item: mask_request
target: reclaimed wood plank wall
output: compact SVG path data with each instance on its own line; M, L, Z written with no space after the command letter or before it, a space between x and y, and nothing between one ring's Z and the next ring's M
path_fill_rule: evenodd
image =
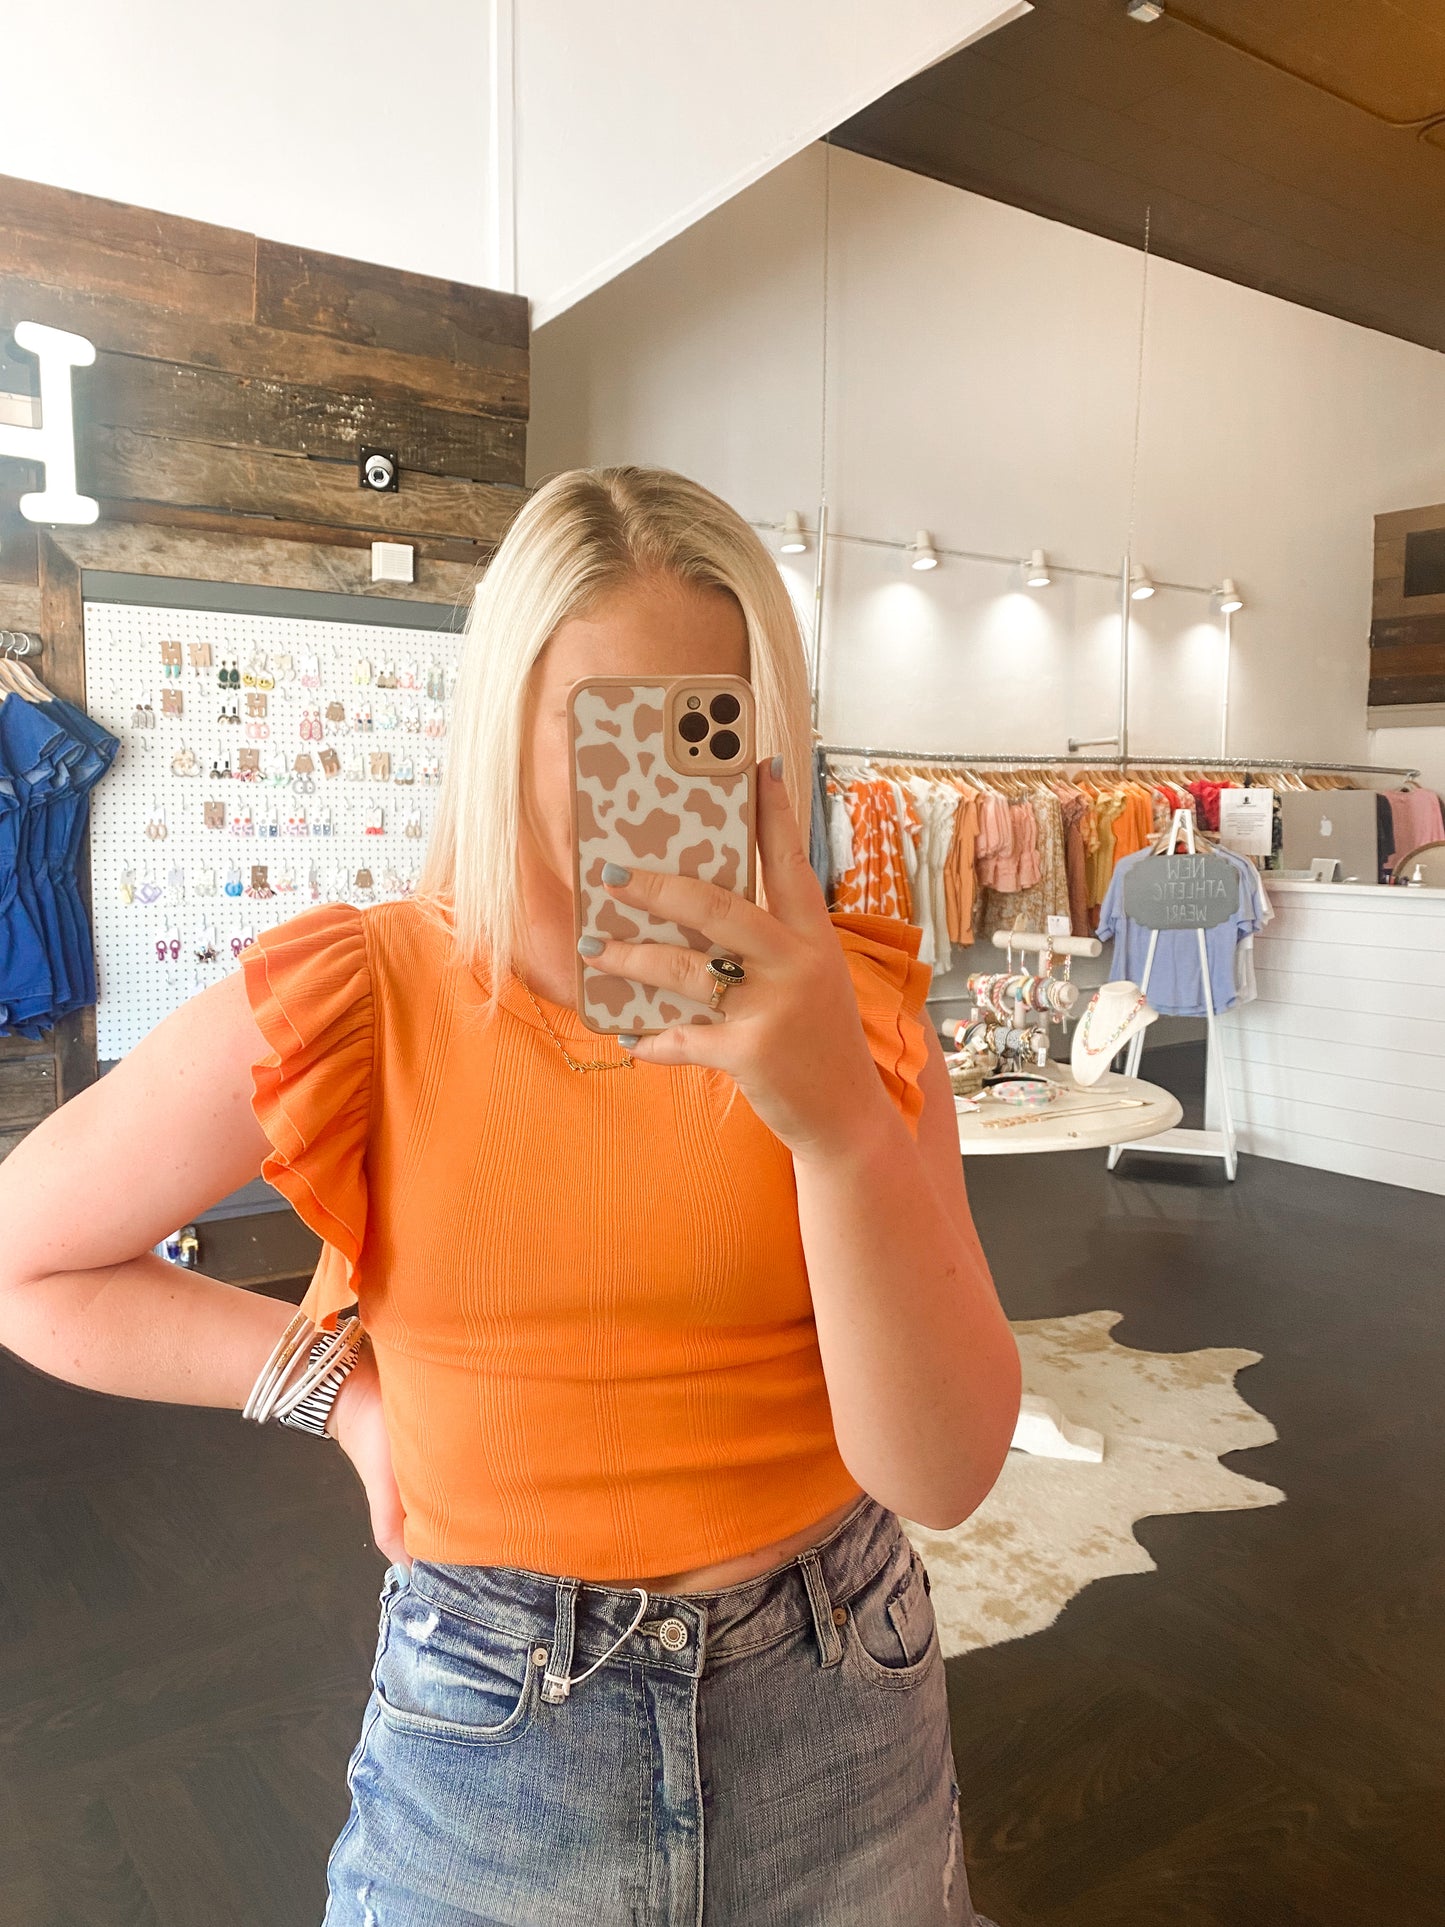
M22 318L73 330L96 344L97 363L74 374L78 488L100 500L100 520L88 528L38 528L18 515L18 495L40 485L40 470L0 461L0 626L37 637L36 671L59 694L85 704L81 571L86 568L462 604L524 499L530 326L526 298L335 257L198 222L0 175L0 397L34 395L34 365L8 338ZM45 1115L97 1076L94 1010L77 1011L36 1042L0 1036L0 1157ZM376 538L410 542L416 551L413 584L372 584L369 546ZM384 495L358 485L361 446L396 450L401 487ZM90 909L88 842L80 858L81 891ZM4 399L8 420L24 420L25 401Z

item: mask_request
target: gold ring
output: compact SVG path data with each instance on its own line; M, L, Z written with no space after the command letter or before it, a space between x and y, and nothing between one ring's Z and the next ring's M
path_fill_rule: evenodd
M708 958L706 966L715 984L709 1003L709 1008L718 1009L726 990L736 984L745 981L747 971L740 961L728 955Z

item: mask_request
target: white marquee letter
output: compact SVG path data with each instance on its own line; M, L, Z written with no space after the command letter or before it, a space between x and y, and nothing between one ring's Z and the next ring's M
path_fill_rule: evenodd
M16 426L0 422L0 456L44 464L44 488L21 495L18 505L22 515L33 522L92 524L100 514L97 500L77 493L71 370L95 363L95 345L81 336L38 323L23 320L14 327L14 338L19 348L36 356L39 363L41 427Z

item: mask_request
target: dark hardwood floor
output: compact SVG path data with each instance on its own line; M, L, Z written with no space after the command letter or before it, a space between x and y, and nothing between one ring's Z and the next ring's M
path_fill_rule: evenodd
M1111 1178L1098 1152L974 1161L969 1187L1008 1313L1021 1319L1105 1306L1123 1311L1119 1342L1157 1350L1240 1344L1265 1354L1238 1382L1282 1436L1229 1462L1284 1489L1287 1502L1255 1511L1147 1519L1136 1528L1160 1569L1089 1586L1046 1632L949 1662L955 1742L975 1903L1006 1927L1439 1927L1445 1915L1445 1487L1437 1428L1445 1355L1440 1269L1445 1200L1247 1158L1233 1187L1212 1166L1131 1156ZM383 1558L372 1544L362 1490L339 1450L225 1413L116 1400L60 1384L0 1353L0 1925L10 1927L318 1927L327 1854L348 1810L344 1773L369 1686ZM247 1265L254 1224L230 1255ZM263 1287L294 1299L302 1281Z
M955 1744L975 1904L1007 1927L1181 1927L1440 1927L1445 1917L1445 1481L1439 1430L1445 1363L1445 1199L1249 1157L1231 1186L1216 1165L1130 1154L1110 1177L1101 1152L974 1161L967 1172L976 1215L1009 1316L1024 1319L1106 1306L1125 1313L1112 1335L1121 1344L1155 1351L1242 1345L1264 1354L1235 1381L1242 1395L1275 1423L1277 1443L1231 1455L1224 1462L1283 1489L1285 1502L1256 1510L1146 1518L1134 1528L1159 1571L1106 1579L1083 1590L1046 1632L949 1662Z

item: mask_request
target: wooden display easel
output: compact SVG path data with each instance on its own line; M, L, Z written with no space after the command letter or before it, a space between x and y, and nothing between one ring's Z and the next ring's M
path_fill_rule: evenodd
M1137 1148L1168 1154L1220 1157L1229 1180L1235 1180L1237 1169L1236 1140L1227 1096L1227 1084L1213 1001L1204 926L1194 930L1198 941L1207 1030L1205 1117L1211 1115L1212 1097L1217 1097L1221 1129L1176 1127L1146 1140ZM1193 812L1181 808L1173 813L1167 833L1156 844L1153 854L1174 853L1181 836L1186 854L1197 855ZM1147 1025L1135 1032L1127 1047L1125 1074L1137 1077ZM1157 927L1151 933L1140 990L1147 996L1159 935ZM1128 1145L1111 1146L1106 1167L1113 1172Z

